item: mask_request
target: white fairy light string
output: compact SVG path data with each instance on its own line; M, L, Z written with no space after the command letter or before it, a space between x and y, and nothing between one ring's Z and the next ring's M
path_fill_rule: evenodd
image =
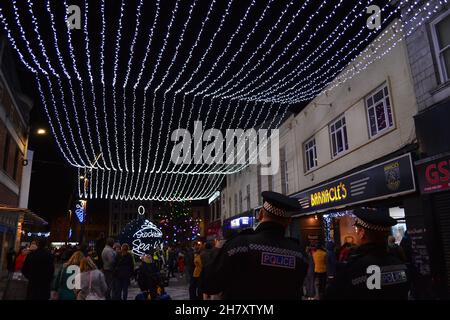
M383 25L402 8L401 19L391 24L392 28L380 32L359 30L353 33L351 26L365 14L359 9L366 1L360 0L346 11L343 19L321 39L316 39L342 7L343 0L325 0L317 4L310 0L305 0L294 9L293 0L274 11L271 6L274 0L266 0L256 13L256 1L249 1L245 7L241 7L231 30L226 28L230 16L239 10L232 0L219 6L216 0L210 0L203 10L195 9L204 4L197 0L184 4L178 0L161 16L160 0L151 3L154 14L145 33L141 31L142 12L147 12L147 3L141 0L133 4L120 3L120 15L106 21L106 0L99 3L101 17L97 30L93 19L88 20L89 7L86 0L82 39L85 52L74 51L74 43L68 25L57 35L55 24L56 5L52 8L49 0L43 3L50 18L45 21L33 11L38 5L36 1L26 0L28 14L21 14L16 0L0 4L0 19L9 41L25 67L36 75L40 97L56 142L66 161L89 176L87 181L79 181L79 193L89 198L181 200L203 198L213 193L226 175L240 171L249 165L207 164L213 154L206 155L205 163L193 166L168 163L169 135L173 125L184 126L196 117L206 125L223 129L232 124L246 128L262 123L276 129L291 104L307 101L344 83L387 54L416 28L429 19L447 0L438 1L436 6L428 2L408 16L419 3L403 0L396 6L383 6ZM106 31L110 23L120 26L114 37L114 63L106 65ZM126 18L135 17L129 50L121 48L125 15L133 10ZM93 69L92 39L95 35L100 39L98 68ZM194 35L191 30L194 10L203 12ZM103 106L104 125L100 125L97 104ZM314 11L303 21L300 16L310 5ZM46 22L49 26L49 38L40 36ZM158 23L162 31L159 42L154 39ZM137 54L137 46L146 48L143 57ZM12 14L5 17L5 6L10 6ZM101 84L97 89L94 82L98 73ZM359 53L360 48L369 42L371 46ZM185 34L191 34L194 41L186 41ZM273 22L264 20L276 12ZM217 13L213 24L211 17L216 7ZM55 55L48 54L54 43ZM141 122L136 112L142 108ZM194 153L204 142L194 145ZM25 32L25 26L31 26L31 32ZM67 22L68 12L61 15ZM345 44L338 44L345 35ZM116 114L121 107L124 115ZM118 128L119 120L124 127ZM249 154L249 161L255 154Z

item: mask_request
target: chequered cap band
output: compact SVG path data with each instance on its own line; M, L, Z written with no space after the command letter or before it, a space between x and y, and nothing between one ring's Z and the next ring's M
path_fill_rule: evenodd
M381 226L368 223L357 217L355 217L356 221L355 224L364 228L376 231L390 231L391 229L391 227L387 226Z
M276 207L267 202L264 202L263 206L265 210L266 210L270 213L278 216L285 217L286 211L282 209Z

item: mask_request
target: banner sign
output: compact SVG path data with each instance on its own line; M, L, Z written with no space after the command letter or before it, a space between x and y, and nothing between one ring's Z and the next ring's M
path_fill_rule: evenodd
M418 174L419 184L421 193L432 193L450 190L450 154L437 158L430 158L415 162Z
M302 208L301 214L319 212L350 205L391 196L414 192L416 190L412 164L411 154L406 154L352 174L290 196L299 200Z

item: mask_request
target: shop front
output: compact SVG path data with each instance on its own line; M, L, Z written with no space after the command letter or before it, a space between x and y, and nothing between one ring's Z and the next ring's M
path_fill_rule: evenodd
M411 153L378 161L365 168L355 170L349 174L345 174L330 181L304 191L291 195L298 200L302 208L302 213L294 217L299 219L300 236L305 245L313 245L318 242L323 242L333 241L338 247L345 244L354 245L358 244L354 226L353 209L357 207L371 207L388 208L391 216L399 222L391 231L398 244L403 237L406 230L405 211L409 206L410 199L417 198L416 187L413 170Z
M415 162L422 202L418 205L422 208L422 215L417 218L418 222L415 228L417 232L415 236L419 238L424 234L430 240L430 253L433 279L433 283L439 298L448 299L450 295L450 144L449 140L450 134L450 97L448 97L421 111L414 117L417 139L419 143L422 158ZM425 226L420 227L420 222Z
M441 296L448 296L448 292L450 287L450 253L450 152L415 161L418 177L420 191L423 196L424 204L424 211L429 222L432 226L429 230L432 232L433 256L435 264L435 272L438 276L437 283L441 283ZM420 237L423 232L419 229L415 237Z
M30 241L40 237L38 234L42 235L42 237L46 237L48 233L42 230L42 226L46 226L47 222L27 209L4 206L0 206L0 271L6 269L7 265L7 252L12 249L17 252L21 246L27 244L26 240Z

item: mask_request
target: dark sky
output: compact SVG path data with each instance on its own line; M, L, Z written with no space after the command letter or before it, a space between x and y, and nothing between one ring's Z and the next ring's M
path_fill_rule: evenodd
M34 99L35 103L31 119L30 149L35 151L30 197L30 208L47 219L57 213L68 209L77 179L76 171L66 164L52 136L35 136L36 128L43 127L50 130L37 89L34 76L22 67L23 90ZM211 65L224 49L229 37L237 27L252 0L234 0L229 16L210 54L192 83L198 83L211 69ZM100 65L101 31L100 1L89 1L89 24L91 58L96 88L94 98L101 102ZM230 76L239 70L265 36L290 1L286 0L274 0L266 18L261 23L258 30L228 70ZM107 87L111 85L114 72L114 52L121 1L106 1L105 78ZM344 4L337 10L334 17L306 47L279 76L280 78L305 59L336 27L355 5L356 1L344 0ZM183 44L180 49L172 70L178 70L186 60L211 1L198 0L193 13L193 18L186 32ZM178 14L175 19L172 34L167 43L166 54L162 57L158 71L155 76L155 84L162 79L174 53L190 6L193 0L179 2ZM148 65L157 64L159 48L163 45L168 22L175 4L175 0L162 0L159 17L160 22L155 30L154 47L148 59ZM308 19L323 2L312 0L303 15L278 44L257 71L262 72L267 65L282 53L287 43L293 39ZM126 0L126 9L124 14L121 47L130 48L136 23L136 11L138 0ZM72 34L75 53L86 92L90 90L83 30L75 30ZM33 9L41 30L42 38L47 48L52 48L53 34L45 7L46 1L34 1ZM166 125L169 121L168 111L163 114L162 103L162 95L155 95L155 116L157 121L155 130L161 131L162 136L166 136L176 128L177 121L170 127ZM204 39L211 38L218 27L223 13L229 2L222 0L218 0L204 33ZM154 1L145 1L142 9L141 30L149 30L154 20L155 10ZM340 48L364 27L368 16L362 16L349 28L347 34L335 43L335 48ZM134 61L142 62L149 32L141 32L136 42ZM118 83L123 83L128 65L129 50L121 49L119 56ZM266 43L271 44L296 11L301 7L306 0L293 2L289 12L281 22L279 31ZM19 39L19 33L14 26L12 4L7 1L0 1L3 12L13 30L14 37ZM247 22L256 22L270 0L257 0L255 6L250 12ZM26 1L18 1L19 12L25 17L22 22L27 33L33 34L31 20L27 12ZM234 53L255 23L245 23L234 41ZM198 61L204 51L210 45L209 41L200 41L197 49L193 51L192 61ZM200 108L198 103L193 105L193 113L206 122L208 109ZM284 58L279 61L279 68L299 49L301 43L290 48ZM65 39L64 20L56 18L58 38ZM328 52L311 66L313 70L327 61L333 52ZM330 0L321 12L329 14L340 0ZM191 63L179 83L187 81L197 64ZM62 1L52 1L53 12L62 13L64 9ZM182 122L187 122L187 117L179 108L179 103L175 103L174 114L181 117ZM80 139L86 139L87 132L84 125L80 133L75 135L75 141L80 144ZM313 22L312 30L325 20L326 15L321 13ZM58 57L55 50L48 50L49 59L57 66ZM133 138L131 134L119 127L119 134L124 134L129 146ZM130 70L132 75L138 75L141 63L133 63ZM71 61L67 47L61 47L61 53L65 61ZM307 101L291 106L291 111L298 112L306 105ZM388 0L362 1L363 3L384 5ZM362 50L358 50L340 63L343 66ZM223 69L223 65L212 72L211 79L217 77ZM150 78L151 72L144 72L141 83L146 83ZM118 107L118 122L124 120L121 115L128 112ZM165 83L171 83L178 73L171 72ZM33 50L39 51L38 42L30 37ZM266 109L267 117L276 117L276 110ZM63 87L66 97L70 95L69 86L63 81ZM167 155L160 154L156 155L157 161L167 161ZM94 117L90 113L87 118L91 127L95 126ZM227 120L230 115L223 114L224 110L212 110L208 112L217 112ZM142 89L137 89L138 103L143 101ZM84 1L68 1L84 9ZM97 116L102 120L106 117L99 106ZM75 118L70 114L70 127L75 127ZM106 136L101 134L100 139L102 145L106 145ZM136 119L143 116L141 110L136 110ZM78 93L75 97L78 106L82 104ZM109 127L112 123L111 116L105 120ZM149 135L150 128L144 128L144 136ZM224 56L224 61L228 61L232 55ZM109 94L107 105L111 105L112 101ZM235 127L237 123L230 123L228 127ZM88 100L86 104L91 105L94 100ZM67 135L68 125L63 125ZM55 14L56 17L63 17L63 14ZM130 125L130 116L125 121ZM124 152L121 145L118 153ZM52 78L52 83L56 86L56 81ZM57 105L61 112L63 106ZM120 87L117 94L122 94ZM217 83L223 85L225 80ZM153 145L159 141L152 140ZM56 71L62 74L61 68Z

